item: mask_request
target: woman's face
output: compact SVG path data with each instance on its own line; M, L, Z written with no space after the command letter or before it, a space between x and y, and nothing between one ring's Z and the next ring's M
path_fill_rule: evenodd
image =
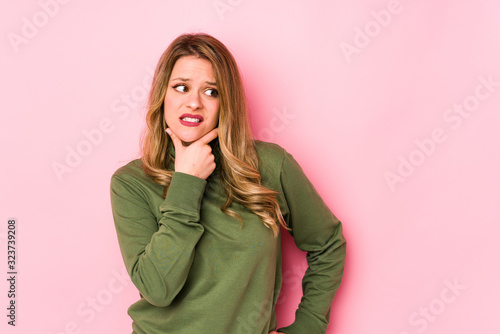
M178 59L174 65L170 77L164 101L164 115L167 125L177 137L183 141L184 145L188 145L205 135L217 126L219 110L219 98L213 70L211 63L207 60L193 56L185 56Z

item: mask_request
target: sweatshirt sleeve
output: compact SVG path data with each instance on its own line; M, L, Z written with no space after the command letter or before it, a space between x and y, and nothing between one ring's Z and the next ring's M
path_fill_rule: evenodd
M291 230L291 234L298 248L307 252L308 267L302 281L303 296L295 315L295 321L289 326L280 329L277 331L289 334L301 334L305 333L316 334L325 333L329 322L331 305L336 292L340 285L343 273L346 251L346 244L343 236L341 223L333 214L321 198L305 175L301 168L291 155L285 152L281 173L281 184L289 212L285 218Z
M200 207L206 183L205 180L186 174L174 172L171 181L166 197L159 207L162 217L158 220L149 206L146 193L137 183L123 175L114 174L111 180L111 201L114 220L122 255L128 272L133 282L143 297L155 306L164 307L169 305L184 285L194 258L194 248L205 230L200 223Z

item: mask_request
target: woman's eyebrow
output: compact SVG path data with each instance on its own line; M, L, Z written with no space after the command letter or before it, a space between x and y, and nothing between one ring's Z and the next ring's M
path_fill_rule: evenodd
M189 81L192 79L187 78L179 77L171 79L174 80L185 81Z
M179 77L177 77L170 80L175 81L183 81L187 82L192 80L188 78ZM205 82L206 84L214 86L217 86L216 82L206 81Z

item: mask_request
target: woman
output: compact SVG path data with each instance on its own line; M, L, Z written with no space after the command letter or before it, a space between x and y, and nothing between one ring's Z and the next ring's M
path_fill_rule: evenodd
M129 308L134 334L170 333L325 333L328 324L331 302L340 284L344 266L345 246L340 223L328 209L291 155L277 145L253 140L248 125L242 82L234 58L222 43L207 34L185 34L175 39L162 56L156 69L150 94L146 133L142 147L142 157L118 169L111 179L112 209L120 247L128 273L140 293L140 299ZM294 323L287 327L276 330L275 308L282 282L281 268L280 225L291 233L298 247L307 252L308 269L303 278L303 297L296 314Z

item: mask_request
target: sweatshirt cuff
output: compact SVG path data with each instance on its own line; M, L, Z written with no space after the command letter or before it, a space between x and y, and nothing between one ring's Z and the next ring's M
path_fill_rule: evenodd
M190 212L199 212L206 184L206 180L187 174L179 172L174 172L164 201L159 207L161 212L164 213L170 209L168 208L174 208Z
M323 334L326 332L326 328L320 324L317 320L306 314L298 310L297 309L295 316L295 321L289 326L277 329L278 332L289 334L302 334L306 333L313 334Z

